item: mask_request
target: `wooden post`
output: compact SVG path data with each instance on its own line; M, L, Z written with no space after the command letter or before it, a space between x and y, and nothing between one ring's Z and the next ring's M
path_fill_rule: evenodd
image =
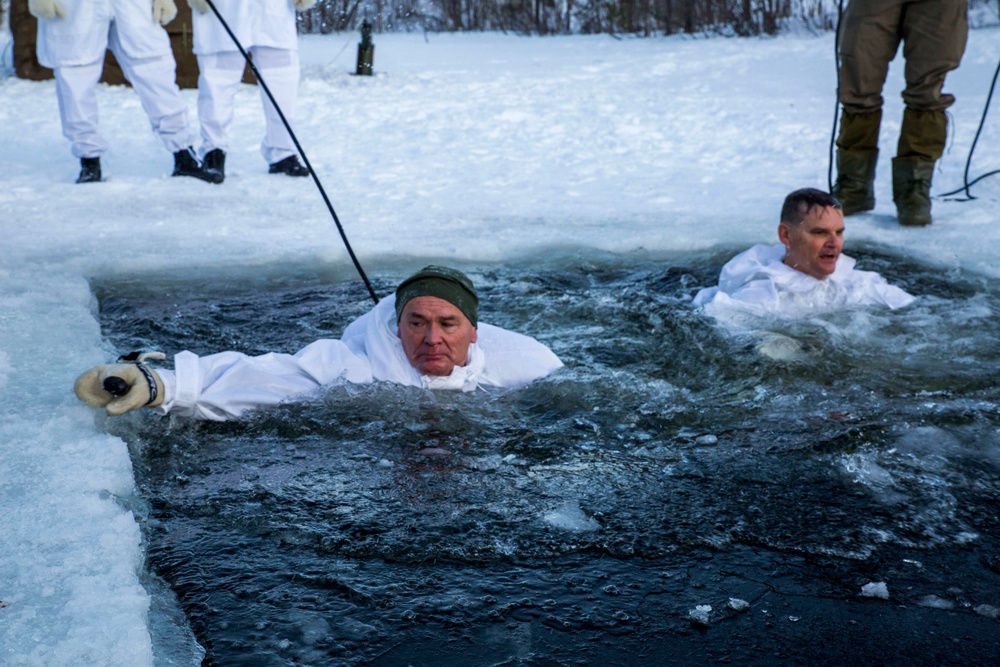
M371 76L373 68L374 45L371 39L372 29L371 23L366 18L362 24L361 28L362 40L358 46L356 75L366 75Z

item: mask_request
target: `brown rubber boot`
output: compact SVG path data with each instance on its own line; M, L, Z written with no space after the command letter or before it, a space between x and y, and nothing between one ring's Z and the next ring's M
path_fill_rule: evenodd
M904 111L897 151L897 157L893 159L893 193L899 224L906 226L924 226L932 224L930 190L935 163L941 156L946 145L947 127L947 115L942 111L915 110L908 107Z
M841 202L843 214L847 216L871 210L875 207L874 185L878 155L878 138L882 112L878 110L873 112L863 113L843 112L837 142L837 178L832 194Z
M906 226L926 226L932 224L930 190L935 162L900 158L894 158L892 162L893 178L893 198L897 208L897 216L900 224Z

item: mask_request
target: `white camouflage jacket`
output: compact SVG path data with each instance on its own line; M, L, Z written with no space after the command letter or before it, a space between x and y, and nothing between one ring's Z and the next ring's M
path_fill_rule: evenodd
M315 394L324 386L340 382L365 383L381 380L416 387L470 391L480 387L518 388L551 373L564 365L551 350L531 337L480 322L477 328L478 341L470 346L468 365L457 368L447 377L423 376L409 364L398 336L394 304L396 298L392 295L383 299L370 311L350 324L340 340L320 339L294 354L271 353L255 357L231 351L200 357L187 350L176 355L174 371L156 369L164 384L165 400L155 411L218 421L237 418L249 410Z
M779 315L798 316L819 310L833 310L847 307L877 305L897 309L911 304L916 298L903 290L890 284L877 273L855 269L856 260L848 256L841 254L835 272L822 281L783 264L786 248L782 244L771 245L759 244L736 256L725 265L721 271L718 286L701 290L694 298L693 305L714 316L723 316L729 313L743 313L757 315Z

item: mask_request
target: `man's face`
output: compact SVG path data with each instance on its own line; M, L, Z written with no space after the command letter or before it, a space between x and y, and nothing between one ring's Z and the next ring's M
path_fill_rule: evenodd
M779 224L778 235L780 240L788 249L784 260L785 264L817 279L822 280L834 273L837 261L842 251L844 226L842 211L836 208L815 206L808 212L804 221L800 225Z
M398 335L409 363L424 375L449 376L455 367L467 364L469 346L477 340L477 331L463 313L450 302L431 296L420 296L408 301L402 311L398 328Z

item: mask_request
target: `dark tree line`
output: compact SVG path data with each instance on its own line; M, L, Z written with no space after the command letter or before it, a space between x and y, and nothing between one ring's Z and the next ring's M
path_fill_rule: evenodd
M474 31L495 30L529 34L614 33L648 36L681 33L716 33L742 36L775 34L791 21L821 30L830 29L835 21L836 0L320 0L315 7L300 17L300 31L308 33L326 33L357 29L363 19L369 19L377 32L420 30L437 31Z
M611 33L647 36L678 34L718 34L738 36L774 35L787 28L804 28L819 31L832 29L836 23L839 0L319 0L314 8L299 15L299 32L324 34L358 29L363 20L369 19L376 32L411 31L507 31L523 34ZM969 0L971 26L997 25L1000 20L1000 0ZM4 18L10 0L0 0L0 21Z
M788 28L804 28L815 31L830 30L836 25L839 0L320 0L313 9L300 15L300 32L326 33L357 29L365 18L372 23L376 32L409 31L507 31L523 34L611 33L647 36L677 34L718 34L734 36L774 35ZM1000 13L1000 0L969 0L970 16L977 25L976 12L990 25Z

